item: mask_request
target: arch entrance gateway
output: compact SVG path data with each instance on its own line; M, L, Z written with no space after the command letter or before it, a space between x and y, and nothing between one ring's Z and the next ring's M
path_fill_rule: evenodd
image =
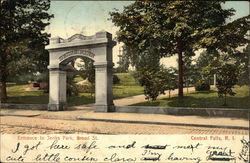
M57 111L61 110L65 110L67 106L66 87L66 64L71 60L75 58L82 57L88 57L94 61L95 71L95 112L111 112L116 110L113 103L113 97L112 86L113 82L112 77L113 60L112 55L112 49L116 44L116 42L112 40L112 34L105 31L101 31L92 36L85 36L78 34L74 35L67 39L63 39L59 37L53 38L50 39L50 44L46 48L49 52L49 67L48 65L49 73L49 99L48 110Z

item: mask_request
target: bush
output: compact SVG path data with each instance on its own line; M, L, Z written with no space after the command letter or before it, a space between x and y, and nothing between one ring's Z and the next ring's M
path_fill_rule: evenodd
M45 72L36 74L34 77L34 81L39 82L39 83L42 82L48 82L49 80L49 72L47 71Z
M77 85L77 88L80 93L94 93L95 91L95 85L90 84L88 85Z
M198 91L209 91L210 90L210 86L208 82L207 84L207 82L203 80L199 80L199 81L195 83L195 90Z
M113 75L113 84L119 84L120 82L120 80L118 76L117 75Z
M70 96L77 96L79 93L77 86L75 83L67 83L67 95Z
M79 93L76 83L74 81L75 76L76 78L76 73L72 72L68 72L70 73L67 73L67 95L70 96L77 96Z

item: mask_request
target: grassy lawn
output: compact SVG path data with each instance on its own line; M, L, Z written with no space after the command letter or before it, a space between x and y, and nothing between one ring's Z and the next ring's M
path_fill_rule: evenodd
M218 98L218 95L215 88L212 90L205 92L196 92L188 94L186 94L184 98L180 99L176 97L161 99L151 102L152 101L142 103L134 104L137 106L156 106L177 107L182 107L213 108L239 108L246 109L250 108L250 104L249 87L247 86L243 86L241 87L237 86L233 89L236 93L236 95L227 97L227 106L223 106L224 98Z
M116 99L120 98L129 97L131 96L143 94L143 87L139 86L139 85L134 77L128 73L116 73L116 74L120 80L120 82L119 84L113 85L113 90L114 98Z
M48 94L43 92L44 91L25 91L25 87L26 88L30 86L27 84L23 85L15 85L7 86L7 92L8 98L7 102L10 103L30 104L47 104L48 102L49 95Z
M8 99L8 103L30 104L47 104L49 99L49 97L48 93L44 93L43 91L25 91L25 90L29 85L25 84L27 85L9 85L7 88ZM113 86L113 91L114 97L115 99L127 97L136 95L143 94L143 87L140 87L139 85L133 77L128 73L119 73L115 75L119 76L120 82L121 83L114 85ZM86 93L79 93L79 95L77 96L67 97L68 99L68 105L71 106L81 105L85 104L94 103L95 99L94 94ZM83 79L80 77L78 77L74 80L77 82L81 81Z
M74 82L76 82L76 83L81 81L84 80L82 77L78 76L75 78L74 77Z

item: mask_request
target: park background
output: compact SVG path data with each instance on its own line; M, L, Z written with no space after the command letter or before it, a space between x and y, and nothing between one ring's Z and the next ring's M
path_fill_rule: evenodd
M51 6L49 13L54 14L54 18L50 19L50 25L44 30L52 35L50 37L57 37L68 38L76 33L89 36L90 35L94 35L97 31L105 30L113 34L113 37L116 37L116 33L119 28L115 26L110 19L109 11L110 12L114 11L114 8L121 12L124 6L131 4L134 1L55 1L51 1ZM39 74L31 80L29 80L30 74L26 79L25 74L19 76L20 81L11 80L8 84L7 93L8 91L8 103L27 104L25 103L44 104L48 104L48 92L40 89L42 87L47 87L43 80L46 80L43 74ZM210 81L211 90L195 92L193 88L185 89L189 94L185 98L181 99L177 98L176 94L172 94L172 98L169 97L155 101L151 101L140 103L135 101L135 105L140 105L184 107L225 107L222 100L218 97L217 92L215 87L212 87L214 81ZM114 98L116 99L143 94L144 90L136 78L136 74L133 72L134 68L130 66L127 70L114 70L115 74L114 81ZM90 104L94 102L94 91L84 85L90 83L78 75L73 75L71 78L72 83L79 83L84 86L73 86L76 88L72 88L68 98L69 106L75 106L79 105ZM246 85L240 86L236 85L234 89L236 95L232 97L229 97L228 103L226 107L231 108L249 108L249 87ZM230 1L223 4L223 8L234 8L236 11L234 16L226 22L229 22L249 14L249 1ZM122 61L120 56L125 53L122 49L123 44L121 43L114 47L113 52L115 67L118 68ZM176 56L161 59L161 63L167 67L177 67ZM197 59L202 51L200 49L193 58ZM189 84L191 85L186 87L192 87L195 85ZM78 67L78 63L74 66ZM76 91L80 89L80 93ZM77 61L79 64L81 61Z

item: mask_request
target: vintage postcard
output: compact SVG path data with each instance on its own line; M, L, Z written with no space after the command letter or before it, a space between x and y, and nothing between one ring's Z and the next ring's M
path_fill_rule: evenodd
M249 14L250 6L249 1L117 1L23 0L0 0L0 61L1 65L0 78L1 82L0 125L1 129L0 140L0 162L25 162L29 163L42 162L94 162L99 163L122 162L149 163L153 162L170 163L174 162L195 163L249 163L249 134L250 98L249 94L250 18Z

